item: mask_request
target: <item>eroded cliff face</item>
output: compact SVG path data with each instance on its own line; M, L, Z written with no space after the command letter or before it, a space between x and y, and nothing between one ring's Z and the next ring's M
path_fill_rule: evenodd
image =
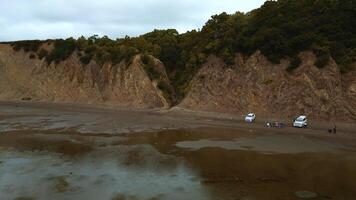
M237 55L236 60L236 64L231 68L227 68L221 60L215 57L210 57L206 63L200 70L191 83L191 87L190 91L184 100L180 103L179 107L198 110L228 112L241 114L249 112L255 112L262 115L288 117L296 116L301 114L305 114L311 117L321 119L335 119L339 120L348 119L356 119L356 73L352 72L342 76L339 71L336 63L332 60L324 69L319 69L313 65L316 58L313 54L308 52L299 54L302 61L302 65L290 74L284 69L289 65L288 61L282 61L279 65L271 64L259 51L251 56L245 59L242 55Z
M290 61L284 60L278 65L270 63L260 52L256 53L248 57L237 54L234 67L226 67L222 60L211 55L190 84L190 89L186 97L176 106L194 110L244 114L248 112L254 112L260 115L283 117L294 117L303 113L315 119L356 120L356 70L344 74L340 74L338 67L333 60L321 70L314 66L316 58L313 53L307 52L299 54L303 64L290 74L285 70ZM168 89L173 90L162 63L153 57L155 68L160 74L160 80L151 80L145 71L140 55L136 56L129 65L124 62L114 65L107 63L103 65L98 65L93 61L86 65L82 65L75 52L67 59L61 63L48 65L45 61L37 58L30 59L30 54L22 51L15 52L10 45L0 44L0 100L11 101L30 100L34 101L59 102L106 105L135 108L169 108L174 101L174 94L161 91L159 84L163 81ZM42 48L50 48L49 45Z
M45 61L37 58L29 59L30 54L22 51L18 52L13 51L11 46L2 44L0 47L0 100L28 100L52 102L63 102L93 104L100 104L124 107L145 108L162 108L170 106L168 101L164 98L155 81L151 81L145 72L139 56L136 56L130 64L121 63L114 65L107 63L101 66L97 65L94 61L85 66L81 64L75 53L67 59L61 63L48 65ZM157 60L155 60L157 69L163 74L164 80L169 84L163 65Z

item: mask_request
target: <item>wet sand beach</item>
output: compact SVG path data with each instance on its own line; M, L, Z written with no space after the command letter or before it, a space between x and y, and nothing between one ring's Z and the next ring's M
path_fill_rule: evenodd
M239 199L243 200L328 199L352 200L356 195L356 133L353 128L354 124L338 124L338 135L328 134L323 122L313 124L307 129L297 129L290 127L282 129L273 129L264 127L263 118L253 124L246 124L239 118L221 117L183 112L166 112L151 110L119 110L69 105L43 104L0 103L0 199L8 200L17 199L113 199L117 200L128 199Z

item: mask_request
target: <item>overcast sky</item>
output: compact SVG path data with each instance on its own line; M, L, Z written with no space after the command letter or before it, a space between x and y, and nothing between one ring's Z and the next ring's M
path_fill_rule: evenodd
M101 35L106 35L112 38L122 37L126 35L135 36L157 29L175 28L180 32L185 32L189 30L201 28L211 15L218 14L222 12L233 13L237 11L247 12L262 5L265 0L1 0L0 7L0 41L5 41L31 39L65 38L69 37L90 36L96 34Z

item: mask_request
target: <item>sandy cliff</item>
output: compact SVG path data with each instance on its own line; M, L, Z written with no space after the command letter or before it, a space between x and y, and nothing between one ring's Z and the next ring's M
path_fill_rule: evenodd
M288 117L304 114L317 119L356 120L356 74L355 70L342 75L333 59L322 70L314 66L316 58L313 53L307 52L299 54L303 64L291 73L285 71L290 61L284 60L279 64L271 64L259 51L250 56L236 55L235 65L227 68L222 60L211 55L191 82L188 94L177 106L189 109L196 110L242 114L249 112L255 112L262 115ZM58 64L53 63L49 65L43 60L36 58L30 59L30 54L22 51L15 52L10 45L0 44L0 100L17 101L23 100L79 103L136 108L168 108L172 106L174 92L168 93L161 90L158 83L163 81L171 89L170 82L166 74L164 65L158 60L153 58L156 70L161 73L160 80L150 80L139 55L135 56L132 62L128 64L124 62L114 65L110 63L99 65L92 61L87 65L82 65L75 52L66 60Z
M283 61L278 65L272 64L262 55L258 51L256 53L247 58L237 54L236 63L232 68L226 68L223 62L219 59L215 57L210 57L207 62L201 69L192 82L190 91L186 97L179 106L191 109L237 113L255 112L260 114L291 117L300 114L305 114L314 118L327 119L356 119L356 76L354 72L349 73L345 75L341 75L335 62L331 61L325 68L319 69L313 65L316 58L313 53L301 53L300 56L302 62L301 66L292 73L288 73L285 69L288 65L288 61Z
M37 101L58 102L84 103L91 104L101 104L117 106L125 106L139 108L156 108L169 107L169 104L163 96L161 91L157 87L157 83L150 80L145 71L140 60L140 56L136 56L132 62L128 65L123 62L116 65L107 63L102 66L98 65L93 61L84 67L78 59L75 53L66 60L57 65L53 63L49 66L44 60L36 59L30 59L29 54L22 51L18 52L13 51L9 45L0 45L0 100L20 100L29 99ZM157 68L166 76L163 65L157 64ZM157 59L155 63L160 63ZM168 81L167 77L164 81Z

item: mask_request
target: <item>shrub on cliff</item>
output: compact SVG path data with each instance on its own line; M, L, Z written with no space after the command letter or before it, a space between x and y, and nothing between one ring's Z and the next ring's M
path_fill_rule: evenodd
M48 54L49 54L47 50L44 49L40 49L38 53L37 54L38 58L41 59L42 59L48 56Z
M141 60L143 64L143 68L148 76L151 80L159 80L161 78L161 74L158 70L157 72L156 66L153 59L149 56L146 54L142 55L141 56Z
M159 81L158 85L157 86L162 92L163 95L165 99L171 102L173 101L172 98L172 93L173 93L172 89L169 84L168 84L164 81Z
M15 51L20 51L21 49L25 51L26 52L37 52L39 48L42 43L42 41L38 40L27 40L23 41L19 41L12 43L12 46Z
M291 72L300 66L301 62L300 58L297 56L296 56L292 58L288 67L287 66L287 71L290 72Z
M76 40L72 38L69 38L65 40L58 40L54 41L54 47L52 51L46 56L46 60L48 63L49 64L53 62L53 61L57 64L65 60L70 56L71 56L74 51L76 48Z
M314 64L316 67L321 68L325 67L328 63L330 60L330 56L328 47L322 47L316 46L318 47L313 47L313 51L316 56L316 60Z

